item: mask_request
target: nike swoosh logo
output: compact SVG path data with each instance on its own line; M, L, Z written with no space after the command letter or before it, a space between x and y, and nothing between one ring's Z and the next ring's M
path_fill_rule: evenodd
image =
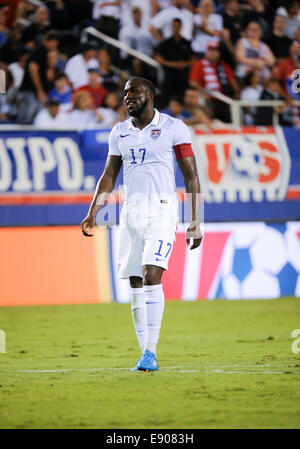
M121 139L122 138L129 136L129 134L125 134L127 135L120 135Z

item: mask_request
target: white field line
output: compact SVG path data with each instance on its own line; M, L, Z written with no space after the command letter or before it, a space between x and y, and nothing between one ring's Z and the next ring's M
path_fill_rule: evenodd
M230 371L219 369L214 369L216 370L212 370L211 373L226 374L232 374L239 373L237 374L245 373L250 374L248 373L259 374L286 374L288 373L287 372L281 371L256 371L242 370L238 370ZM295 374L300 374L300 371L295 371L297 372L290 372L287 374Z
M251 367L249 368L265 367L269 367L272 365L270 364L263 364L247 365L239 364L223 365L217 364L219 365L209 365L206 367L211 368L232 368L237 367L242 368L246 368Z
M247 368L258 368L258 365L242 365L235 364L233 365L211 365L205 368L199 369L186 369L181 366L160 367L160 371L164 372L181 373L195 373L218 374L288 374L300 374L300 371L283 371L261 370L263 371L255 370L256 371L244 369ZM130 371L131 368L126 368L81 368L59 369L41 369L43 370L36 369L0 369L0 372L14 373L49 374L53 374L77 372L98 372L121 371ZM269 367L272 365L259 365L261 367ZM227 368L231 368L231 370L225 369ZM240 368L238 370L234 368Z

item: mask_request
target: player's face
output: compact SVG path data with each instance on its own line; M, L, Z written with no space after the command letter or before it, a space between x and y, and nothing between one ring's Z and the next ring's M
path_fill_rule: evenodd
M130 81L126 83L124 91L124 101L128 111L129 115L133 117L139 117L144 110L148 104L149 98L149 93L147 88L141 83L131 83Z

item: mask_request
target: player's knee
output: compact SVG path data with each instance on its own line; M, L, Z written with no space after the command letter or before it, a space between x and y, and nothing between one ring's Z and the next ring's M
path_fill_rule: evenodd
M132 288L142 288L143 286L143 279L139 277L135 276L133 276L129 278L130 282L131 289Z
M156 267L148 267L144 269L143 278L143 284L146 285L155 285L160 284L161 280L161 271L156 269Z
M153 283L153 277L154 277L152 273L147 270L145 270L143 278L143 284L146 285L153 285L154 281Z

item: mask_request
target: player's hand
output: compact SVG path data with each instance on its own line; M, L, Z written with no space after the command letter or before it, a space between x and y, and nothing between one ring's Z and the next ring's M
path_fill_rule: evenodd
M186 239L187 247L188 245L189 247L191 238L193 239L193 243L191 247L190 248L191 250L196 248L200 246L202 239L202 234L201 232L199 223L195 222L192 222L189 226L186 233Z
M84 236L91 237L93 236L93 234L92 230L94 226L95 222L95 218L93 215L89 214L88 214L81 223L80 227Z

